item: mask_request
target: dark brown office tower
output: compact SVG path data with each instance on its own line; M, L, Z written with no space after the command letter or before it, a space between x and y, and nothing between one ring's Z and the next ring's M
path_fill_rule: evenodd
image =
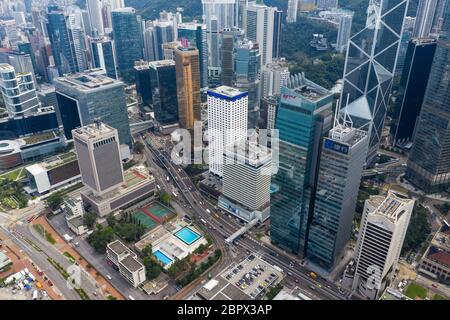
M179 122L180 128L193 129L195 121L201 121L201 109L200 86L200 77L199 52L196 48L190 47L180 47L174 50L174 58L176 65L176 73L178 108Z
M221 85L232 86L234 85L234 80L233 82L234 75L233 54L236 41L244 37L244 31L241 29L232 27L234 28L227 28L222 31L222 36L221 59Z

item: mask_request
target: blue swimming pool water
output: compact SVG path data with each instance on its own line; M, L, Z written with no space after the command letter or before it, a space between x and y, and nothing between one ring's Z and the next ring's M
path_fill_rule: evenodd
M195 242L202 237L197 233L192 230L188 227L184 227L175 233L175 236L185 243L189 245L193 244Z
M158 260L165 265L170 264L173 260L168 257L163 253L159 250L157 250L153 253L157 259Z

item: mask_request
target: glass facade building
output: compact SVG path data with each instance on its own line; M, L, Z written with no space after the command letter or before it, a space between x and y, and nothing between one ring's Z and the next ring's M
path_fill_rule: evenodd
M49 6L47 17L47 29L55 65L58 69L59 76L69 73L73 73L79 71L74 44L71 37L71 33L68 27L69 23L69 16L62 11L60 11L57 7Z
M161 61L154 61L149 64L150 85L154 112L156 121L160 124L163 125L173 124L178 122L178 105L177 96L176 73L175 61L171 60L163 60Z
M141 20L140 16L136 14L135 9L128 7L115 10L113 10L111 14L114 44L117 61L117 67L119 76L125 83L131 83L134 79L134 67L135 61L139 61L143 56L143 36Z
M349 105L342 109L342 113L348 113L356 127L361 128L369 132L370 145L366 164L371 165L375 159L381 139L383 129L393 82L403 29L404 22L408 6L409 0L371 0L368 9L368 14L365 28L353 35L349 42L344 73L344 86L341 97L341 101L346 102L348 99Z
M200 72L200 84L202 89L206 89L208 85L208 50L206 38L206 25L204 24L193 22L184 23L178 24L178 40L186 39L189 45L197 48L199 52Z
M437 45L436 40L429 38L414 39L409 42L400 84L398 91L399 95L396 99L394 122L391 126L391 133L393 143L401 146L409 142L413 139L414 130L419 117L422 106Z
M331 270L342 254L344 249L352 234L353 220L363 167L365 162L368 146L367 132L350 127L339 123L330 132L329 136L324 140L320 158L320 162L317 186L315 194L314 209L308 236L307 255L308 260L327 270Z
M94 120L99 120L118 130L119 140L120 144L126 144L131 147L132 143L124 89L124 83L93 72L85 72L68 76L61 78L55 79L55 88L65 134L68 139L72 139L72 130L79 127L88 125L94 122Z
M260 82L261 56L258 44L245 39L237 42L234 51L234 86L242 91L248 91L248 129L255 128L259 120L258 117L261 94Z
M447 1L445 8L443 28L439 38L426 93L420 117L418 122L413 145L409 158L406 176L410 181L422 189L427 191L436 190L450 186L450 69L450 2Z
M115 79L117 79L116 58L114 52L114 45L112 40L105 38L100 38L98 39L92 39L91 44L92 60L94 68L101 68L105 70L108 77Z
M317 164L321 141L324 135L332 128L332 109L333 96L329 91L301 77L293 77L297 83L290 82L289 87L283 87L281 91L281 100L276 112L275 129L279 130L279 150L278 171L276 175L272 176L272 183L271 206L270 212L271 220L270 236L273 243L303 257L304 256L307 242L307 236L311 213L312 196L317 174Z

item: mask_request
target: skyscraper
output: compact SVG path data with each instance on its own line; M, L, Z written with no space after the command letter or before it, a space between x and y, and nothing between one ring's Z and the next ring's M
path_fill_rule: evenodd
M149 63L150 86L153 106L156 121L163 126L173 124L178 122L178 111L177 88L176 70L175 61L171 60L162 60L158 61L154 61Z
M60 111L65 134L68 140L72 138L72 130L79 127L91 124L97 119L118 130L119 142L130 147L132 143L124 90L124 83L94 72L88 72L78 73L55 79L54 81L58 103Z
M174 50L174 58L176 65L176 80L177 88L178 110L179 124L181 128L188 129L193 129L195 121L201 121L200 77L199 56L198 49L191 47L180 47Z
M394 122L391 126L392 142L397 145L404 145L412 140L415 129L420 113L424 99L430 73L437 45L436 40L432 38L423 38L421 39L414 39L409 42L408 49L405 57L405 61L398 91L398 95L396 98Z
M69 16L56 7L49 7L47 17L47 28L53 56L54 62L58 70L59 75L61 76L68 73L73 73L79 71L75 50L70 30L69 29Z
M82 180L83 184L93 191L96 195L101 195L118 187L124 182L122 165L120 155L118 136L117 130L99 121L93 123L73 130L74 145L78 160Z
M131 83L134 79L134 62L142 59L143 51L141 18L136 13L135 9L128 7L125 8L117 9L112 11L112 22L113 36L119 77L126 83Z
M247 9L247 14L246 37L252 41L259 43L259 49L262 59L262 65L264 65L271 62L274 56L277 57L279 53L279 40L281 32L281 26L280 11L274 7L269 7L263 4L260 4L256 2L249 2Z
M417 126L413 145L408 162L408 166L406 175L409 180L419 187L430 192L450 185L450 83L449 79L450 51L450 2L447 1L445 10L443 27L439 38L426 93L420 117Z
M196 47L199 51L200 73L200 81L202 89L206 89L208 85L208 48L206 34L206 25L196 22L186 22L178 24L178 40L181 41L184 39L187 40L187 45L189 46Z
M40 104L37 96L32 73L16 73L15 69L10 65L1 63L0 66L0 87L4 103L9 116L10 117L22 116L30 114L36 111Z
M271 222L270 236L273 243L301 256L304 256L307 244L306 242L312 207L312 194L316 183L320 145L323 137L330 129L332 125L332 112L333 94L327 90L308 80L302 75L291 76L287 87L281 88L281 100L276 112L275 129L279 129L279 152L278 171L276 175L272 176L272 183L271 206L270 210Z
M206 32L208 48L208 55L209 59L208 66L216 70L220 73L220 32L225 28L229 28L237 26L237 9L236 0L202 0L203 14L203 23L206 24Z
M164 56L162 45L166 43L174 41L174 29L173 22L169 20L156 20L153 25L153 46L155 54L155 60L163 60Z
M371 165L375 159L381 138L390 95L391 91L403 27L404 20L408 6L409 0L371 0L368 10L367 22L365 28L354 35L350 40L349 47L347 53L344 75L344 86L341 97L341 101L350 103L340 111L349 114L356 128L363 128L368 131L370 140L367 164Z
M104 27L102 15L102 1L100 0L86 0L86 4L87 10L89 14L91 26L92 35L95 36L100 36L104 34Z
M289 23L294 23L297 21L298 7L298 0L288 0L288 6L286 18L286 22Z
M399 193L390 191L387 197L381 196L372 196L365 204L356 249L355 256L356 266L352 288L365 298L376 299L384 289L387 282L389 282L396 268L414 206L414 201Z
M418 38L428 37L432 34L439 33L440 27L443 11L442 9L445 5L446 0L420 0L418 5L413 37Z
M331 270L342 254L344 249L352 234L352 226L363 167L365 162L368 146L367 132L353 128L351 124L336 124L324 141L320 158L320 162L317 186L315 194L314 211L309 231L307 249L307 256L309 260L327 270Z
M243 29L237 28L227 28L222 31L222 37L221 44L222 42L221 53L221 84L228 86L233 86L234 78L234 62L233 58L234 50L236 44L238 40L242 40L244 33Z
M114 49L114 43L112 40L105 37L100 38L95 38L91 40L91 44L92 62L94 68L101 68L105 70L108 77L115 79L117 79L117 68L116 59Z
M236 142L247 138L247 115L248 93L226 86L221 86L215 89L208 90L208 118L209 152L209 172L222 177L224 164L223 161L225 148L231 144L235 144Z
M279 59L274 59L273 62L268 64L262 68L261 79L262 97L267 97L277 95L279 95L282 87L287 85L290 75L288 63L286 59L281 58Z
M339 21L338 36L337 35L336 49L337 51L342 53L347 49L348 43L350 39L352 26L353 16L353 14L344 14L340 17Z
M255 128L258 121L258 116L261 93L260 82L261 56L258 44L248 40L249 39L244 39L237 42L235 46L233 60L234 58L234 86L240 90L248 92L248 128Z

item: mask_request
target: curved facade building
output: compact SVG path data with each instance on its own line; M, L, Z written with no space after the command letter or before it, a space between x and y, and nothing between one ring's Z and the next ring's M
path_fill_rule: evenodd
M3 170L15 167L23 163L21 155L21 149L20 147L24 144L19 140L15 141L11 140L2 140L0 143L0 170Z

